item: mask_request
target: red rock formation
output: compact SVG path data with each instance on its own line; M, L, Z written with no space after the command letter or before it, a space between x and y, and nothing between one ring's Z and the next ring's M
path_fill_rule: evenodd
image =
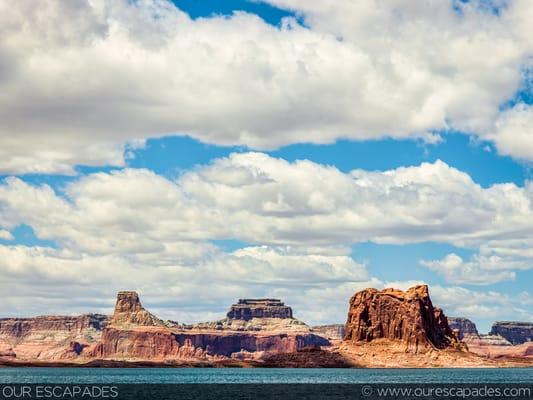
M18 359L54 359L73 358L74 354L69 347L71 342L86 343L93 343L99 340L102 330L108 324L108 317L96 314L90 314L73 317L69 316L43 316L32 318L8 318L0 320L0 350L11 349L16 353Z
M110 321L113 326L126 326L130 325L137 326L164 326L164 323L146 310L142 306L137 293L132 291L122 291L118 293L114 313Z
M105 330L99 343L85 355L86 357L97 358L142 359L146 360L153 359L182 358L205 358L206 353L201 349L197 349L193 347L190 341L184 342L182 346L176 339L173 333L169 329L159 327L153 328L146 327L134 329L117 329L110 327Z
M80 333L90 329L95 330L101 330L108 324L108 317L100 314L87 314L78 316L42 316L31 318L4 318L0 319L0 336L10 336L19 338L36 331Z
M214 357L230 357L234 354L242 351L251 352L273 352L277 353L292 352L311 345L321 344L326 345L327 341L320 337L308 334L258 333L222 332L175 332L165 327L142 327L126 329L117 329L113 327L107 327L104 331L100 342L92 349L82 355L91 358L120 359L124 358L133 359L182 359Z
M344 341L353 343L362 342L371 342L377 339L387 339L392 340L404 346L406 351L417 353L424 352L434 349L443 349L449 347L461 347L460 343L449 326L446 317L442 310L434 307L429 296L428 288L425 284L411 288L405 292L393 289L385 289L381 291L374 289L367 289L357 293L351 298L348 318L345 329Z
M82 353L82 357L112 359L204 359L208 357L231 357L233 353L242 351L255 352L293 352L310 345L329 345L328 341L322 337L308 333L260 332L240 332L220 330L190 330L184 331L178 326L166 325L142 307L137 294L133 292L119 292L114 314L108 327L104 329L101 339L96 345Z

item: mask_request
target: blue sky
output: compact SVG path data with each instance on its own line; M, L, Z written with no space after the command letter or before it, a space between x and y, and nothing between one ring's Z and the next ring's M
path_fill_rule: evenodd
M108 62L84 69L85 62L72 64L62 41L47 43L81 86L73 90L52 67L31 78L51 83L58 95L50 97L46 84L35 89L43 112L26 111L24 80L13 80L12 110L6 112L8 130L0 131L0 181L0 250L17 261L0 264L0 272L25 295L13 292L3 313L79 312L96 307L105 312L109 304L82 295L73 308L66 298L51 299L48 291L77 279L76 293L90 286L94 297L106 297L118 289L136 289L153 298L153 307L164 316L186 321L219 317L232 298L258 294L285 297L306 321L342 323L349 294L362 287L428 283L435 293L434 301L450 314L472 318L486 332L495 319L531 319L533 258L529 252L533 154L531 48L525 24L508 25L511 17L525 13L519 0L497 8L494 2L429 2L426 8L412 9L405 4L373 14L370 1L355 5L339 1L338 9L323 10L303 1L173 0L174 7L146 7L132 2L119 6L115 19L120 29L101 34L108 21L92 20L86 10L60 10L49 18L64 21L68 13L80 13L89 23L50 33L50 39L67 35L80 60L94 60L95 54L108 55ZM374 34L356 16L366 11L376 27L397 25L390 34L391 48L372 48ZM422 42L438 34L432 28L449 31L450 43L435 43L437 56L408 34L417 28ZM175 299L173 304L154 283L162 277ZM229 289L209 291L220 271ZM206 290L203 304L194 304L188 295ZM490 38L480 45L457 34L458 28L467 36ZM321 298L321 312L310 308L309 296ZM42 308L27 305L35 292L42 298ZM90 34L90 48L78 45ZM48 66L45 52L38 61ZM335 188L328 178L345 186ZM19 64L7 61L14 72ZM44 279L50 289L36 283Z

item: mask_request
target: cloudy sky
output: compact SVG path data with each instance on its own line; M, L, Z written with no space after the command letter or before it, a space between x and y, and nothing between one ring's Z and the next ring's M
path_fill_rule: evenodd
M471 318L486 332L493 320L533 320L533 30L533 3L529 0L324 0L318 3L305 0L98 0L42 1L0 2L0 314L6 316L51 313L111 312L116 290L139 290L146 306L164 318L187 322L219 318L238 297L281 297L301 319L310 323L345 323L348 299L355 291L368 287L407 287L420 282L428 283L434 302L451 315Z

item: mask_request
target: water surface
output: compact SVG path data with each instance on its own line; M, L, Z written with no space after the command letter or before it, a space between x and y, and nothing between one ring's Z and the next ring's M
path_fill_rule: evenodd
M324 369L260 368L246 369L224 368L62 368L0 368L0 384L23 383L76 383L80 384L91 383L209 383L511 383L533 383L533 368L471 369Z

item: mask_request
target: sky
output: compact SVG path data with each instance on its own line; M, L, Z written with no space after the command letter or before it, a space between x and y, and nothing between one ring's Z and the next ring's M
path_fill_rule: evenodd
M0 235L0 316L111 312L117 290L138 290L146 307L161 317L188 323L222 318L232 302L245 297L278 297L293 307L295 316L311 324L345 323L349 297L366 287L406 289L417 284L429 284L432 301L449 315L471 318L484 333L495 320L533 321L533 40L533 6L529 0L486 1L328 0L319 3L302 0L157 0L87 0L31 2L0 3Z

